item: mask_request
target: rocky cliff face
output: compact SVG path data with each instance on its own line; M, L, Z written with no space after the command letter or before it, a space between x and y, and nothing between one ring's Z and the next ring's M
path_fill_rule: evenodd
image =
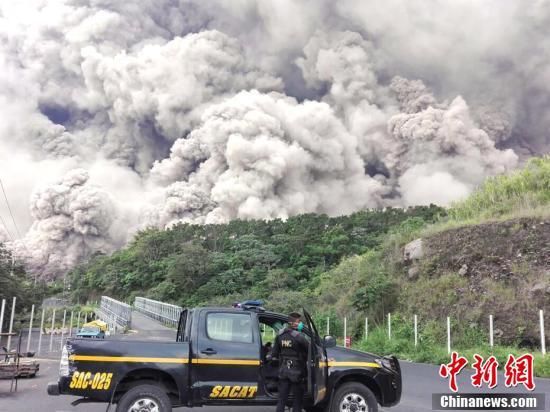
M540 336L538 319L540 309L545 310L545 319L550 320L550 219L536 218L521 218L502 222L493 222L444 231L406 245L403 251L402 275L405 283L404 291L408 298L402 300L408 311L421 312L427 317L441 317L449 315L461 322L486 327L489 314L494 315L495 333L502 343L514 342L525 345L539 344ZM550 321L545 328L550 331Z

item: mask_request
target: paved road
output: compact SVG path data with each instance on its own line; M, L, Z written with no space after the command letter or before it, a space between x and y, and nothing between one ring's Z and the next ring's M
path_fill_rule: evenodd
M44 359L41 363L41 368L39 376L33 379L21 380L18 394L5 394L9 388L9 381L0 381L0 412L12 412L16 411L35 412L64 412L68 411L91 412L105 411L105 407L97 404L85 404L74 408L69 404L74 398L65 396L51 397L46 394L46 386L48 381L56 380L58 372L58 360ZM439 378L437 366L402 362L402 368L403 372L404 390L401 403L395 407L381 410L387 412L424 412L431 411L431 393L448 392L447 383ZM165 327L139 314L135 314L133 328L135 332L123 337L117 336L112 339L149 339L153 340L174 339L175 331ZM196 410L204 412L274 412L274 407L210 407ZM547 393L546 410L550 411L550 379L536 379L536 393ZM469 382L469 373L463 373L458 378L459 387L468 392L475 392ZM523 392L521 388L507 389L500 384L497 392ZM187 408L179 408L175 411L192 411ZM504 382L501 374L499 382Z

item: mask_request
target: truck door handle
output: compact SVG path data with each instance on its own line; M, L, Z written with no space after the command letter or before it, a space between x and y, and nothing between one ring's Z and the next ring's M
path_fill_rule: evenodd
M217 353L217 351L211 348L207 348L207 349L201 351L201 353L208 355L212 355Z

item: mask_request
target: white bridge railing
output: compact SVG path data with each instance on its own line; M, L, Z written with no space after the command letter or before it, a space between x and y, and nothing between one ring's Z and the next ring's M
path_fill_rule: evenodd
M178 306L142 297L136 297L134 304L135 308L147 316L160 321L169 326L177 328L181 311L184 309Z
M101 299L100 306L96 311L97 317L109 324L110 329L116 330L117 327L125 328L129 328L131 323L131 314L132 310L131 306L127 304L106 296L102 296Z

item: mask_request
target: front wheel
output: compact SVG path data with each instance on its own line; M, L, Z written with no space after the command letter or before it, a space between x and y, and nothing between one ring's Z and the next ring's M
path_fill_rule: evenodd
M330 409L330 412L378 412L378 404L375 396L370 389L364 385L359 383L350 382L344 384L338 388L333 398Z
M122 396L117 405L116 412L171 412L172 408L170 400L167 394L158 386L147 384L143 384L132 388Z

